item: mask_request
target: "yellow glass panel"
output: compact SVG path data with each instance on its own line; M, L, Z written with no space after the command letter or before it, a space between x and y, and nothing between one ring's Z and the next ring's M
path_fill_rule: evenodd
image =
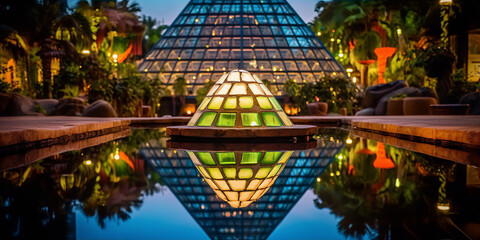
M268 178L270 179L265 179L259 187L261 189L262 188L266 188L272 180L272 178Z
M217 190L218 189L217 185L215 185L213 181L209 179L205 179L208 184L209 184L212 189Z
M255 80L250 73L242 73L241 76L243 81L248 82L255 82Z
M247 93L246 85L242 83L238 83L234 84L230 92L230 95L246 95Z
M252 203L254 201L244 201L246 202L242 202L240 205L241 208L246 207Z
M214 110L218 110L220 108L222 103L223 103L224 97L214 97L211 102L208 106L208 109Z
M200 116L202 116L202 114L198 113L196 114L194 114L188 123L187 126L194 126Z
M277 112L283 122L285 126L293 126L293 124L286 114L282 111L283 112Z
M241 201L245 201L250 200L251 197L254 193L254 191L243 191L245 192L241 192L240 195L239 200Z
M267 97L258 97L256 98L258 103L259 103L260 108L265 109L272 109L272 104L271 106L270 102Z
M225 79L227 78L228 74L226 74L222 75L222 76L216 83L216 84L220 84L224 83Z
M267 187L267 188L273 185L273 184L278 177L278 176L279 175L275 176Z
M225 195L223 194L224 193L218 190L214 190L214 192L218 195L216 196L220 196L218 197L225 201L227 201L227 199Z
M200 166L197 166L197 170L198 168L200 172L204 177L209 178L210 178L210 176L204 168Z
M238 192L227 191L225 192L224 193L228 199L228 200L233 201L238 201Z
M249 168L243 168L239 170L238 177L242 179L247 179L252 177L253 175L253 170Z
M232 72L230 73L227 81L230 82L240 82L240 74L237 70L237 72Z
M210 90L207 95L208 96L210 96L214 94L216 90L221 86L219 85L214 85Z
M262 180L259 180L255 179L251 181L247 188L247 190L255 190L259 188L257 187L261 184Z
M199 107L199 110L204 110L206 106L207 106L211 99L211 97L206 97L203 101Z
M228 97L225 102L224 105L224 109L236 109L237 102L236 101L236 97Z
M257 190L253 196L252 195L251 200L255 200L259 199L262 195L264 191L265 190Z
M260 88L259 84L253 83L249 83L248 85L250 89L254 95L264 95L264 93L262 89Z
M253 75L254 79L258 82L256 83L263 83L260 78L256 75Z
M270 177L274 176L279 171L282 166L283 165L278 164L280 165L276 165L268 175L267 178Z
M282 107L280 105L277 100L273 97L269 97L269 99L274 107L275 107L276 110L281 110L283 111Z
M266 177L270 171L271 169L271 167L262 167L264 168L260 168L257 173L255 177L256 178L266 178Z
M253 101L253 97L248 96L246 97L239 97L239 106L242 108L252 108L254 103Z
M228 180L228 182L232 190L237 191L241 191L245 190L246 184L246 180Z
M229 178L235 178L236 176L236 168L223 168L223 171L226 177Z
M273 95L269 89L263 84L260 84L260 86L267 96L268 95Z
M223 177L219 169L217 168L206 168L207 170L210 174L213 179L222 179Z
M226 95L230 89L232 85L231 83L225 83L223 84L222 84L220 88L216 94L217 95Z
M215 180L215 182L220 189L221 190L226 191L230 190L229 186L227 185L226 181L222 180Z
M228 203L229 203L231 207L235 208L239 208L240 206L240 201L228 201Z
M289 159L293 152L294 151L287 151L287 153L286 151L278 161L278 163L284 163Z
M186 151L192 161L195 165L201 165L201 164L195 154L191 151Z

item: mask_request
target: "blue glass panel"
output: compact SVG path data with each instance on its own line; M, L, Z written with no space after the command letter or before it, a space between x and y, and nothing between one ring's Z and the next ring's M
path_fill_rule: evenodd
M294 47L299 47L299 43L297 42L296 38L292 37L288 37L286 38L289 45L289 46Z

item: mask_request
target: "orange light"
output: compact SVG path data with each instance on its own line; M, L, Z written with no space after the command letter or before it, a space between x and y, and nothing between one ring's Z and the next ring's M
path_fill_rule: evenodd
M185 104L184 111L185 109L185 114L187 115L191 115L195 113L196 109L196 108L195 104Z
M377 150L376 154L377 156L373 164L375 168L386 169L394 168L395 166L394 162L390 159L386 157L385 151L385 147L383 143L379 142L377 144Z
M384 75L387 62L387 59L395 54L396 48L392 47L383 47L381 48L376 48L374 51L377 56L378 77L378 83L384 83L386 82L382 75Z

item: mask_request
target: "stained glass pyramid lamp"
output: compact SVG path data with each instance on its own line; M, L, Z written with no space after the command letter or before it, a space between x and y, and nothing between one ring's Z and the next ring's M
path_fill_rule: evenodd
M293 151L240 152L240 151L225 152L213 151L186 151L205 180L217 195L221 199L225 201L235 208L240 208L245 207L265 194L281 172Z
M257 76L243 70L234 70L229 73L223 75L215 84L211 89L192 117L187 126L175 126L167 128L167 134L174 138L179 137L225 138L242 138L303 137L308 141L310 136L314 135L317 129L315 126L307 125L293 125L288 117L270 91Z

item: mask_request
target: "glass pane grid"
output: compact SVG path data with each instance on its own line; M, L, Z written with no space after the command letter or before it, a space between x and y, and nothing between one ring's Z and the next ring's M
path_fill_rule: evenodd
M294 76L299 83L315 81L324 75L346 76L345 72L311 30L301 19L286 1L265 0L261 1L246 1L235 3L231 1L191 1L165 33L140 66L143 75L157 77L170 86L178 75L184 77L191 82L192 90L194 85L203 85L204 81L200 75L211 80L211 74L221 74L236 69L246 69L259 75L260 79L268 79L275 87L283 85L282 73L288 76ZM277 67L271 64L273 60L277 61L281 67ZM274 55L266 55L267 50ZM182 61L182 65L175 64ZM312 67L316 62L318 66ZM273 94L279 94L277 90Z

